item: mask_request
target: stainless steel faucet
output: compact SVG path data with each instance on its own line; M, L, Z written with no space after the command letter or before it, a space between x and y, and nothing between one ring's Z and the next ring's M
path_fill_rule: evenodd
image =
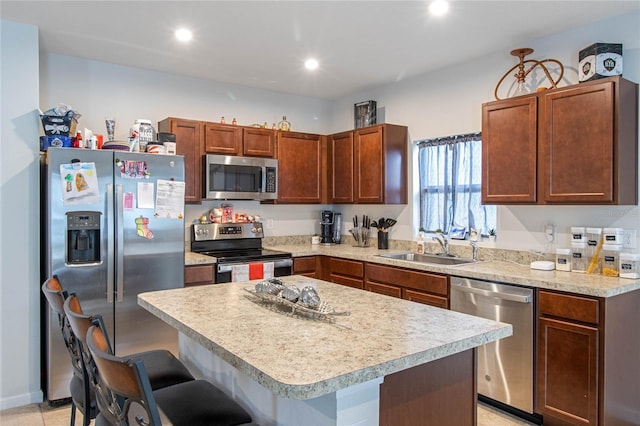
M441 233L437 233L433 238L433 240L437 241L440 245L442 249L444 254L448 256L449 254L449 242L447 238Z
M478 259L478 245L477 241L470 241L470 244L472 248L472 259L473 261L477 261Z

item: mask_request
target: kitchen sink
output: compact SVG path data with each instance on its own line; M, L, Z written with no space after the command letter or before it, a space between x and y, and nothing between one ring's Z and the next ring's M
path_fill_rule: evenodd
M421 263L445 265L461 265L475 263L474 259L463 258L451 255L447 255L410 253L395 253L393 254L389 254L379 255L380 257Z

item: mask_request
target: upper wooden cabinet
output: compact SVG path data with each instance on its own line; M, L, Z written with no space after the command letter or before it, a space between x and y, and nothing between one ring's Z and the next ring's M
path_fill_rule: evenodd
M272 158L276 156L276 131L269 129L243 127L243 139L242 152L244 156L251 156Z
M327 198L323 195L326 185L326 143L323 143L325 139L319 135L294 132L277 132L278 183L278 203L319 204Z
M353 142L354 136L353 131L349 131L329 136L328 140L329 164L328 172L331 177L330 182L329 195L331 203L354 203L354 146Z
M241 155L242 151L242 137L243 135L241 127L214 123L204 123L205 139L205 152L208 153L226 155Z
M204 123L205 141L205 152L208 153L224 155L233 155L267 157L271 158L275 157L275 143L276 139L275 130L213 123Z
M334 203L389 204L406 204L408 199L407 188L407 168L408 132L407 127L389 124L383 124L341 133L329 137L330 187L329 202Z
M482 200L486 204L637 204L638 122L638 85L617 76L511 99L483 104L482 130L483 134L483 167Z
M175 118L170 117L163 120L158 123L158 131L174 133L176 136L176 154L184 156L185 166L185 202L190 203L196 202L201 202L202 196L202 156L204 145L202 134L202 123L198 121Z

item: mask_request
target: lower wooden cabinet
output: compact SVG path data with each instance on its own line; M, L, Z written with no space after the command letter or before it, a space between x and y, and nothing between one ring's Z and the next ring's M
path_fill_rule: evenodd
M438 274L406 269L378 264L367 263L365 270L365 282L364 286L365 290L371 291L416 302L447 309L449 305L449 289L448 276Z
M540 318L538 323L539 327L538 380L539 410L546 420L545 424L554 424L550 417L575 424L596 425L598 416L598 374L599 332L597 328L559 320Z
M640 375L638 367L640 356L640 334L637 329L640 322L640 290L605 298L591 297L538 289L538 320L536 412L543 415L544 426L589 425L640 425Z
M214 270L215 266L214 264L209 264L205 265L197 265L185 266L184 277L184 283L185 287L199 285L207 284L211 284L215 282L215 274Z
M317 278L316 270L317 270L318 256L306 256L304 257L297 257L293 259L293 275L302 275L307 276L313 278Z
M325 257L322 262L322 268L321 279L335 283L340 284L359 289L364 289L364 262L332 257Z

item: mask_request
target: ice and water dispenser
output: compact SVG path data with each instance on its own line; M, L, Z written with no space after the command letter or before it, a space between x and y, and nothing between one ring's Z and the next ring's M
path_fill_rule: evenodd
M100 256L101 234L100 223L101 213L92 211L74 211L66 213L67 217L67 226L66 263L72 265L100 263Z

